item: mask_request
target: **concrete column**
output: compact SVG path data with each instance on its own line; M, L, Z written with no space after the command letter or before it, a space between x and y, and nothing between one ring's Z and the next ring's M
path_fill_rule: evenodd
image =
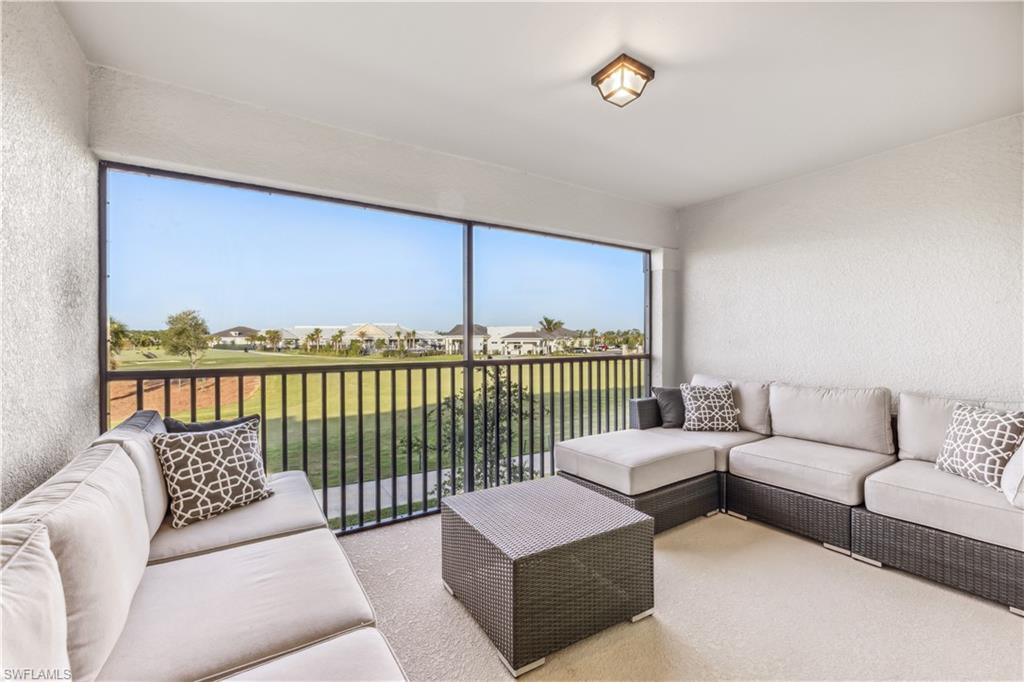
M652 381L654 386L669 386L681 384L682 379L681 316L679 308L681 301L681 282L679 268L680 259L678 249L661 248L653 250L651 256L651 325Z

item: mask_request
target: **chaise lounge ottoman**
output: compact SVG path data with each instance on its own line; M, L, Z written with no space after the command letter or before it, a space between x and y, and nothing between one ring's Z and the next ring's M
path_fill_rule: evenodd
M720 505L718 477L715 471L715 452L713 448L680 440L668 438L644 430L630 429L562 441L554 449L555 465L561 476L654 517L656 533L718 510Z

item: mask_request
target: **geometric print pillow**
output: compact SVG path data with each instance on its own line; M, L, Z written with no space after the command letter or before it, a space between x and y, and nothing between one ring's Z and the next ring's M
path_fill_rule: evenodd
M732 386L727 383L720 386L700 386L682 383L681 388L685 410L683 430L692 431L739 431L738 415L739 411L735 405Z
M274 493L268 486L261 459L257 425L255 421L228 428L206 432L162 433L153 435L153 444L159 458L169 493L173 528L182 528L191 523L212 517L231 509L264 499Z
M1024 437L1024 411L1007 412L957 403L948 427L942 449L936 461L935 468L999 490L1003 469Z

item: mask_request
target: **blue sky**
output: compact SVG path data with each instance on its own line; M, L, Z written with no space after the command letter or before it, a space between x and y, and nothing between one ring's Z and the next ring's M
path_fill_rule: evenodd
M132 328L162 328L167 315L190 308L201 312L213 331L237 325L265 328L310 324L329 325L371 321L396 322L418 329L442 330L462 321L462 225L323 201L110 170L108 177L108 313ZM643 256L637 252L507 230L478 228L475 234L475 321L493 325L530 325L545 315L563 320L571 329L643 328Z

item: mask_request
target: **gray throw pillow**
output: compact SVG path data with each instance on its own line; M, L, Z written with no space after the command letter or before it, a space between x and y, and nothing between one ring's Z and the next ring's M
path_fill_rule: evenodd
M205 422L185 422L169 417L164 418L164 425L167 432L172 433L200 432L217 430L239 425L250 421L254 421L258 427L260 420L260 415L249 415L234 419Z
M698 386L684 383L681 387L685 410L684 431L717 431L722 432L739 431L738 412L734 400L732 387L728 384L720 386Z
M182 528L189 524L215 516L231 509L272 496L261 460L257 421L251 421L224 429L200 432L154 434L153 443L163 471L170 500L171 520L173 528Z
M680 428L683 426L685 410L682 394L680 388L668 387L656 387L651 390L657 400L662 422L662 426L668 428Z
M1001 480L1001 489L1012 506L1024 509L1024 446L1021 446L1010 459L1004 469Z
M1024 411L1008 412L958 403L954 409L946 434L942 449L936 461L935 468L960 476L998 490L1005 467L1024 437Z

